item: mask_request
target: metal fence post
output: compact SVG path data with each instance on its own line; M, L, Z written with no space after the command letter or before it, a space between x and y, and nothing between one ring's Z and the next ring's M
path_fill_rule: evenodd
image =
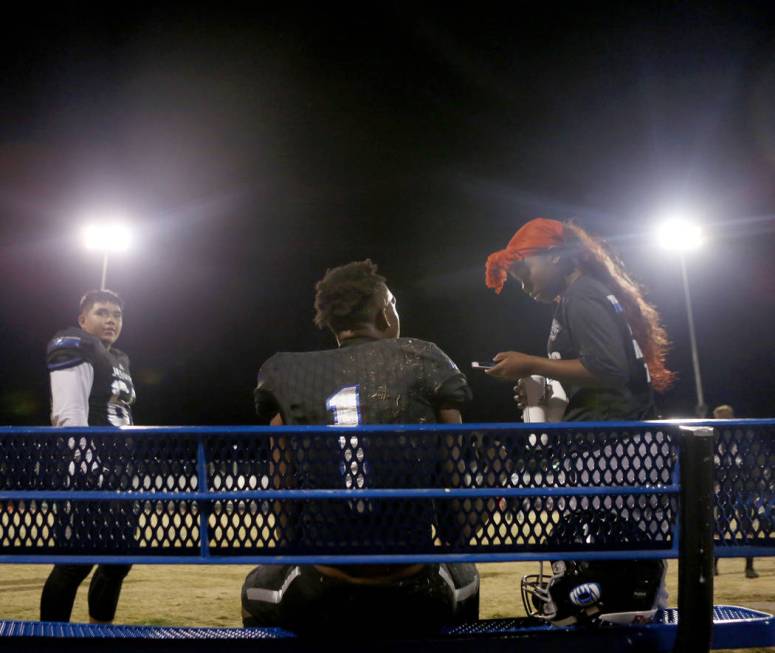
M681 427L681 458L680 531L678 585L678 626L674 653L706 653L711 647L713 623L713 502L714 430L707 427Z
M205 559L210 557L209 544L209 522L210 502L207 500L198 501L199 513L200 543L200 556ZM208 492L207 471L207 467L205 444L205 435L199 435L197 443L197 466L198 492Z

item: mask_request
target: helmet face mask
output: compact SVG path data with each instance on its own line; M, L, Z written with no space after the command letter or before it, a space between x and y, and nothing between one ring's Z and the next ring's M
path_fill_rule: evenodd
M544 575L544 562L540 562L539 574L532 574L523 576L521 580L521 590L523 602L527 616L534 617L551 621L556 615L557 608L551 598L549 590L549 584L553 575Z

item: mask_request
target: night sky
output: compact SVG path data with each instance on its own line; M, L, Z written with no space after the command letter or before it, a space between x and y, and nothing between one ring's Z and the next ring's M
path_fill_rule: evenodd
M78 239L85 216L116 211L128 215L136 233L133 250L111 258L107 284L126 300L124 332L117 346L130 354L138 396L135 414L137 424L252 424L252 389L259 364L277 350L306 350L333 347L333 338L313 326L313 285L329 267L368 257L378 263L398 299L403 334L435 341L467 372L476 398L463 417L469 421L517 420L511 390L469 367L507 348L543 354L552 310L523 297L513 284L499 297L484 286L484 260L531 217L572 218L610 243L660 311L673 343L669 363L680 379L658 402L665 417L692 416L695 397L678 257L655 248L651 231L660 213L675 207L696 213L709 233L708 245L688 259L707 404L732 403L741 417L772 417L775 386L775 33L771 3L642 3L551 3L540 12L525 5L474 3L456 11L443 4L366 3L345 11L321 4L315 9L207 8L82 10L69 4L3 22L0 110L0 424L49 424L45 343L56 330L74 324L81 293L99 285L101 257L83 250Z

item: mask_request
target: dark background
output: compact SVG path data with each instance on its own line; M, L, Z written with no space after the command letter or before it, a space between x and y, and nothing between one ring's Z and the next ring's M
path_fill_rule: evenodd
M499 297L484 287L483 265L488 253L504 246L518 226L535 216L571 219L610 242L659 309L673 342L669 363L681 378L659 402L665 417L692 416L695 399L678 258L655 247L651 231L660 213L673 205L693 209L709 231L709 243L688 260L707 404L732 403L742 417L773 416L775 284L775 36L769 3L633 3L553 3L541 12L526 5L473 3L456 10L441 4L364 3L354 10L334 7L267 9L239 5L173 9L157 5L101 11L69 5L3 21L0 111L0 424L48 424L48 402L44 347L53 332L75 322L79 296L99 284L100 258L79 246L79 228L88 212L118 210L130 216L137 236L131 252L111 258L107 283L126 300L125 327L118 346L130 354L138 393L136 420L142 424L233 424L253 421L251 390L259 363L276 351L331 347L331 337L312 326L313 284L329 267L369 256L378 263L398 298L403 334L434 340L468 373L477 398L464 417L469 420L516 420L510 390L468 367L506 348L543 353L552 308L534 304L510 285Z

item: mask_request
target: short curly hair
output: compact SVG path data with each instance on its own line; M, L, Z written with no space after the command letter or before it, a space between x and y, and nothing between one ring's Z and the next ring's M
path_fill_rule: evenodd
M322 279L315 284L316 295L314 305L316 312L314 322L321 329L327 327L336 332L359 327L366 324L372 319L373 311L377 308L380 291L385 287L385 278L377 273L377 266L369 259L353 262L328 270Z

